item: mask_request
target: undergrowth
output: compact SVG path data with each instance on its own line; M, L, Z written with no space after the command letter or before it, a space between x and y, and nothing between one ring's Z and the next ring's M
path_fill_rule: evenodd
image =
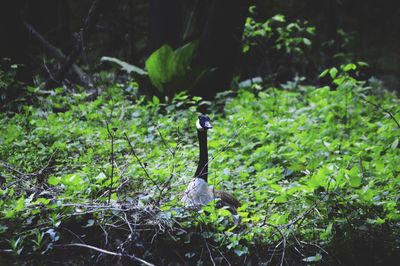
M399 258L400 211L399 206L400 170L399 129L400 111L399 99L392 93L377 91L347 75L353 65L327 71L335 82L335 89L324 87L320 88L290 83L279 89L255 84L250 88L220 94L213 103L181 93L171 99L147 98L136 92L136 83L116 84L95 97L80 89L73 90L60 88L52 92L28 87L25 96L32 104L19 105L20 113L6 112L0 115L0 200L0 244L1 264L121 264L267 264L274 265L313 264L347 264L356 265L387 264L394 258ZM196 110L200 104L213 110L210 115L213 128L209 133L210 183L233 193L243 204L235 218L227 209L217 209L211 204L199 211L187 210L179 201L186 186L195 172L198 148L194 124L199 114Z

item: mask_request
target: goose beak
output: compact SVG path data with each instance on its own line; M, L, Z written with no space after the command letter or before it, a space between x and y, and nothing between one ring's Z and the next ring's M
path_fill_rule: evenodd
M204 127L202 128L208 129L212 129L212 127L209 121L205 121L204 123Z

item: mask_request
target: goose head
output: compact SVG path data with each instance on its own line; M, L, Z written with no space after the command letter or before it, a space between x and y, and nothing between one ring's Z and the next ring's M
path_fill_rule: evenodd
M211 124L210 123L210 118L207 116L199 116L199 117L196 123L196 127L198 131L207 131L207 130L212 128Z

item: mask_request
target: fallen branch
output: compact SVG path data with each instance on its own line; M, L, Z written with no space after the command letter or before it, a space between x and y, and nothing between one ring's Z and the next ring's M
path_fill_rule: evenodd
M43 87L46 90L58 85L65 77L68 71L71 66L76 60L81 53L82 49L82 43L78 40L74 47L74 48L71 52L65 59L65 61L59 70L54 76L54 80L52 79L48 79ZM95 24L97 18L97 14L98 8L97 8L99 0L94 0L89 10L88 15L85 20L83 27L80 31L80 36L85 35L91 31Z
M43 44L46 49L54 55L57 60L61 62L65 61L66 57L62 52L61 50L57 48L48 41L35 29L28 23L24 20L24 24L28 31L38 40ZM82 69L74 63L73 62L72 67L73 71L79 76L82 81L85 81L86 77L86 75Z
M85 244L77 243L70 243L72 244L67 244L62 246L73 246L82 247L94 250L98 252L104 253L109 255L122 257L123 256L128 257L132 259L136 260L146 265L150 266L154 266L154 264L148 262L142 259L137 257L133 254L133 255L118 253L106 250L93 246Z

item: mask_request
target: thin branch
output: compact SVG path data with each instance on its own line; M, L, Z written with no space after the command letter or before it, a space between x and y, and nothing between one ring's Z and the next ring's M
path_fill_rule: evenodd
M212 256L212 254L209 248L207 241L203 238L204 241L206 245L207 251L208 249L209 256L213 265L215 266L216 265L214 260Z
M125 131L124 133L125 137L128 142L129 145L132 153L138 162L140 166L144 171L149 181L150 180L153 184L153 185L157 187L158 190L160 190L160 188L156 182L151 178L143 164L140 159L137 155L130 141L128 136L127 135Z
M165 140L158 127L156 127L158 133L162 141L162 142L166 148L167 148L171 155L175 154L174 153L168 145Z
M119 253L114 252L106 250L93 246L85 244L77 243L70 243L72 244L67 244L62 246L73 246L82 247L90 249L106 254L114 256L118 256L120 257L125 256L138 261L146 265L150 266L154 266L154 264L148 262L142 259L135 256L136 255L131 255Z
M43 64L50 78L51 79L56 82L57 82L54 77L49 68L48 68L46 63L45 60L44 55L43 57Z
M134 233L130 224L127 218L126 212L123 212L125 221L127 224L130 230L131 234L132 236L133 234Z
M111 139L111 165L112 167L110 181L110 185L108 199L108 205L110 202L112 192L113 184L114 166L114 140L116 128L113 128L114 134L112 134L109 128L109 124L110 123L106 122L106 128L109 135Z
M188 22L186 24L186 28L183 35L183 40L185 41L187 39L190 29L190 28L192 24L193 17L196 15L194 14L199 2L199 0L196 0L196 1L190 14Z
M178 134L179 138L177 144L173 150L168 146L163 136L158 127L157 128L158 134L159 134L162 141L165 147L167 148L170 153L172 157L172 167L171 172L169 177L164 183L162 186L161 191L160 189L158 204L163 196L163 193L164 191L170 183L170 182L174 176L175 168L175 155L178 148L180 142L180 138L179 129L178 130Z
M382 110L384 113L388 114L391 119L395 122L398 128L400 128L400 124L399 123L390 111L387 110L380 105L378 104L376 104L368 100L363 97L361 97L362 100L374 106L378 109Z
M328 255L329 254L328 251L327 251L320 246L316 244L312 243L304 242L305 241L300 241L301 244L309 245L314 246L321 250L322 251L326 254Z
M275 247L274 252L275 254L275 251L282 242L283 242L283 248L282 252L281 261L280 265L282 266L284 260L286 247L287 239L282 229L284 226L279 225L275 225L267 223L264 224L268 226L269 226L277 230L281 236L282 237L282 241Z

